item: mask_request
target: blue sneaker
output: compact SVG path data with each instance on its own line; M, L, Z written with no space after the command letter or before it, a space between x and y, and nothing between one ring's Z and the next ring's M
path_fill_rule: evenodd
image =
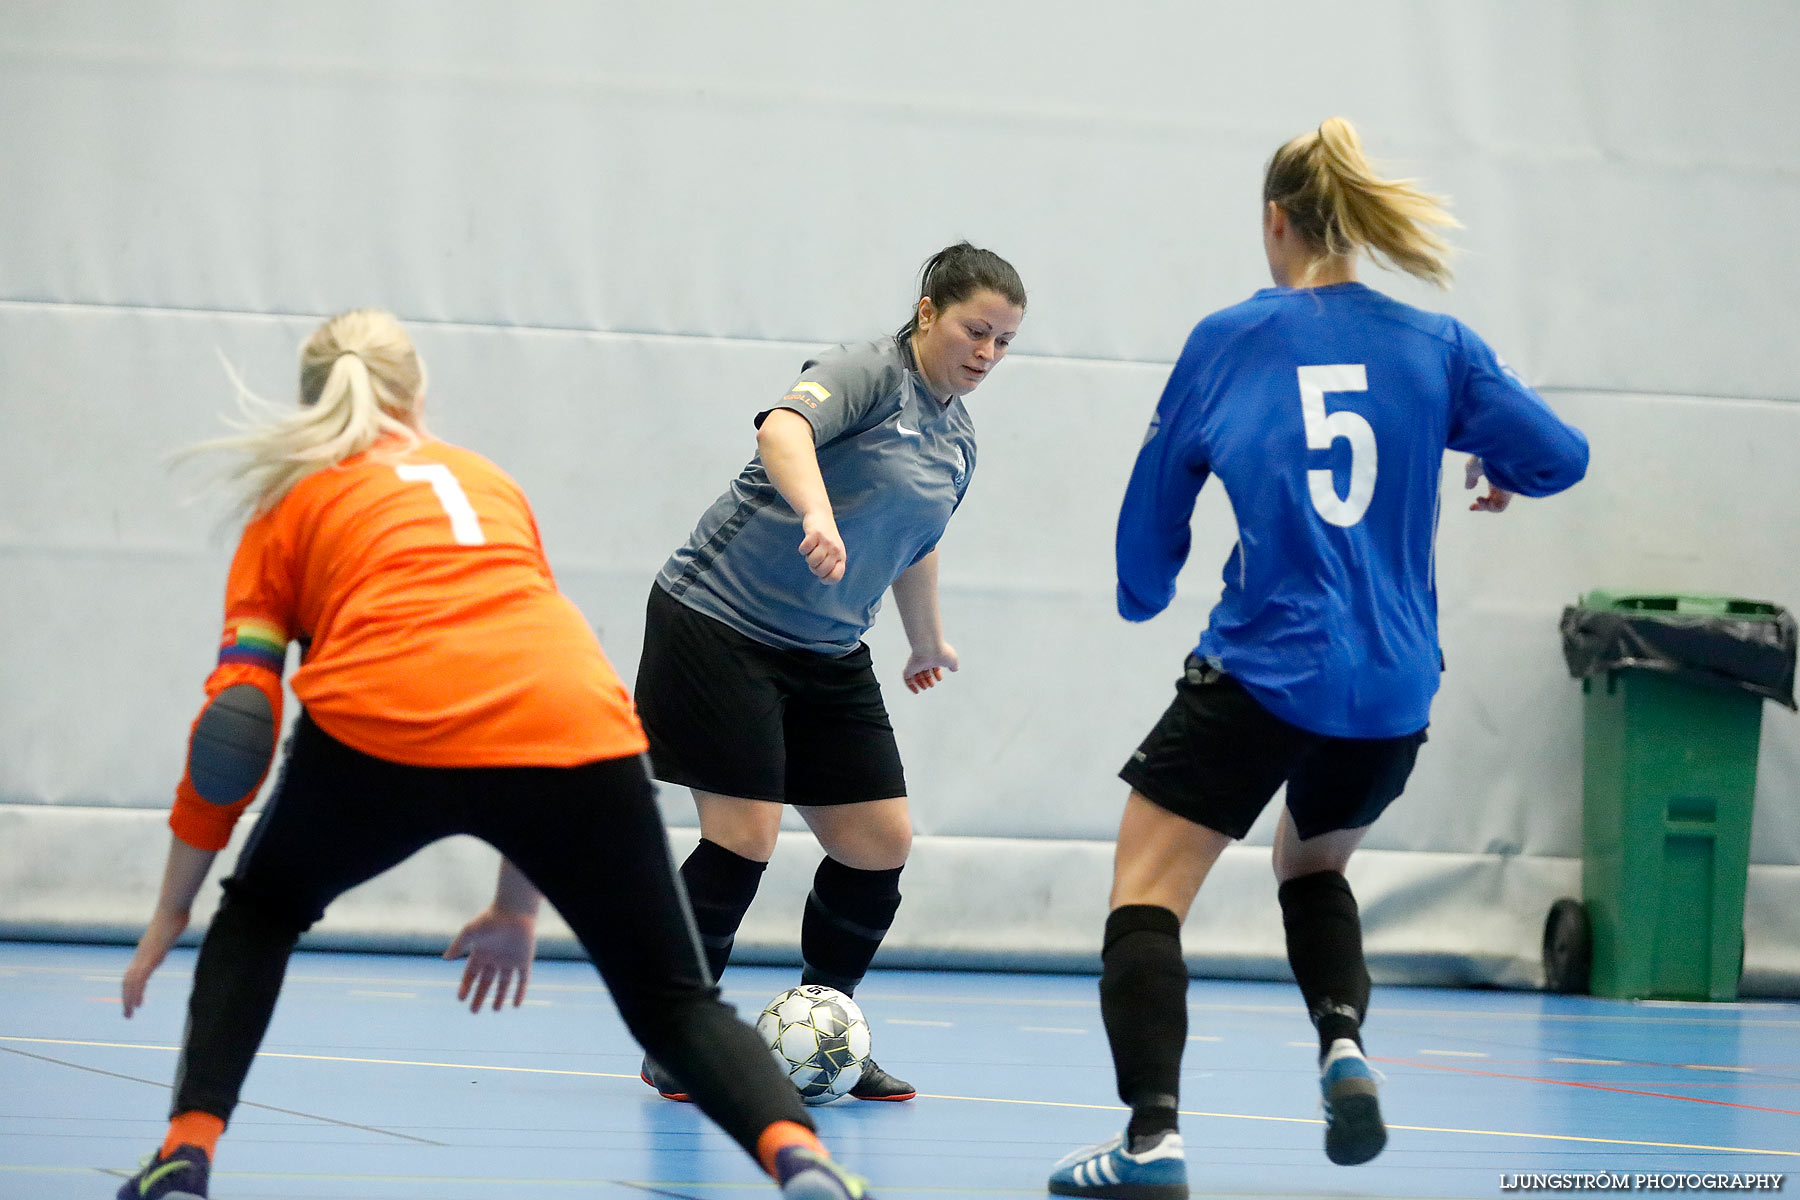
M847 1171L829 1158L802 1146L788 1146L776 1154L776 1166L783 1200L873 1200L866 1180Z
M116 1194L116 1200L206 1200L210 1165L206 1152L195 1145L182 1144L165 1156L159 1153L143 1160L138 1173L124 1183Z
M1123 1133L1107 1142L1075 1151L1057 1164L1048 1181L1048 1190L1052 1195L1095 1198L1099 1200L1189 1200L1182 1138L1176 1131L1164 1133L1158 1141L1134 1153L1127 1149Z
M1337 1039L1332 1045L1321 1067L1321 1086L1326 1124L1325 1149L1329 1160L1338 1165L1357 1165L1374 1159L1385 1146L1387 1138L1378 1103L1378 1091L1374 1074L1356 1043L1349 1039Z

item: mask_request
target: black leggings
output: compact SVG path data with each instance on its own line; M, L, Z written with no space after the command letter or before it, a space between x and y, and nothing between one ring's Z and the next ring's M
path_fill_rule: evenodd
M724 1004L705 964L684 890L674 868L650 780L641 757L565 767L433 768L398 764L363 754L330 737L303 713L295 726L280 781L240 857L198 956L172 1112L203 1111L228 1120L272 1014L294 943L335 898L446 835L470 834L490 843L525 873L565 919L597 967L631 1033L649 1054L681 1080L701 1108L750 1153L766 1126L784 1119L812 1128L804 1108L757 1035Z

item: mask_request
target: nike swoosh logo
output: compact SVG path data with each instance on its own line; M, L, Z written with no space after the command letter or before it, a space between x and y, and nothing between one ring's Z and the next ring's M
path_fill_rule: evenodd
M176 1172L186 1170L191 1164L179 1160L166 1163L147 1173L139 1182L139 1190L140 1196L148 1195L153 1187L160 1181Z
M897 422L896 427L901 434L908 436L916 437L921 436L919 431L908 428L902 424Z

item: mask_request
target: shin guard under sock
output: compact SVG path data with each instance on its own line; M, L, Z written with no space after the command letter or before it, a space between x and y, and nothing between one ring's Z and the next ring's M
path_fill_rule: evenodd
M850 996L861 981L886 934L902 899L897 884L903 868L870 871L851 868L827 856L820 864L806 906L802 925L803 983L828 985Z
M737 854L712 841L703 838L682 865L680 872L686 889L710 972L716 983L729 960L736 933L758 889L766 864Z
M1149 905L1130 905L1111 912L1106 923L1100 989L1102 1013L1115 1065L1119 1097L1134 1110L1128 1132L1133 1139L1176 1128L1180 1064L1186 1041L1188 973L1181 954L1179 918L1170 909Z
M1336 1038L1349 1038L1361 1049L1361 1024L1367 1012L1370 995L1370 980L1365 963L1359 913L1353 893L1343 875L1333 870L1306 875L1280 885L1279 892L1290 964L1319 1037L1321 1059Z

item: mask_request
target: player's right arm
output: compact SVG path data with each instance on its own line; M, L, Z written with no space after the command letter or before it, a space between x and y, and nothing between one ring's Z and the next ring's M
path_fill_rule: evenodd
M797 551L805 557L812 573L827 584L840 581L848 558L818 463L817 448L859 427L883 392L883 371L869 362L867 348L804 363L801 375L777 405L756 416L758 453L771 483L800 518L804 534Z
M1147 621L1165 609L1174 598L1176 578L1192 547L1190 524L1197 495L1211 472L1203 451L1184 424L1196 381L1198 355L1195 348L1203 334L1197 329L1176 365L1162 395L1129 480L1118 522L1115 547L1117 570L1117 605L1120 615L1130 621Z
M123 978L122 999L126 1017L143 1003L145 985L188 924L192 904L218 851L225 845L237 820L258 793L272 761L282 713L282 676L293 611L294 584L273 513L250 522L234 557L227 587L225 625L217 664L205 683L206 699L190 730L187 761L169 817L172 836L156 907Z
M819 467L810 422L791 409L781 408L769 412L757 430L758 451L771 483L800 517L804 536L797 549L804 556L813 575L827 583L836 583L843 577L847 560L846 549L835 522L835 515Z
M514 1007L523 1003L535 950L537 919L542 895L528 877L508 859L502 858L493 903L464 927L443 954L445 960L468 957L457 995L458 1002L469 1000L471 1012L478 1013L492 988L494 1011L501 1011L510 991ZM517 988L510 988L516 977Z

